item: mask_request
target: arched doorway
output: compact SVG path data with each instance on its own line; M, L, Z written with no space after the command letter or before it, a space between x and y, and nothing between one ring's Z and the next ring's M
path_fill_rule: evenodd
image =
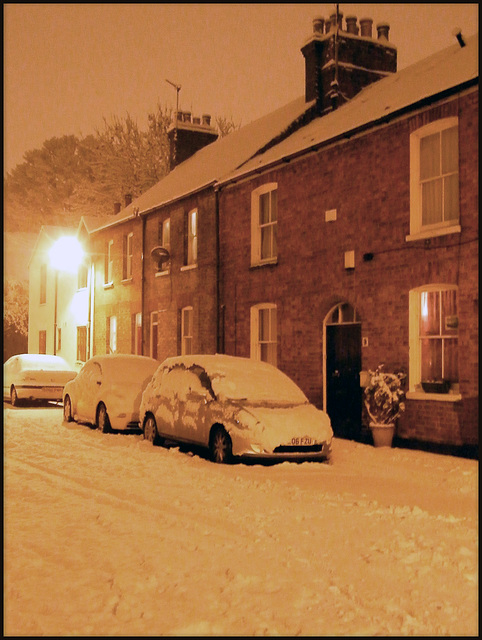
M355 308L346 302L338 304L330 310L324 321L325 385L325 400L324 405L331 420L335 437L358 440L361 434L362 396L360 385L361 355L361 320Z

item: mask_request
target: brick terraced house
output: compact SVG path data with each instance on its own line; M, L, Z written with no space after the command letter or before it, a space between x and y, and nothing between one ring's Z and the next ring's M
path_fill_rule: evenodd
M386 370L407 372L406 410L398 422L398 438L410 441L459 446L478 445L478 35L466 40L461 34L450 47L398 72L396 47L389 41L389 25L379 24L374 38L372 21L342 16L313 21L313 32L300 49L305 61L305 96L217 141L208 117L193 120L181 112L170 135L174 169L155 186L100 222L84 221L92 258L91 353L132 352L163 358L184 353L223 353L266 360L278 366L300 385L312 402L330 413L336 436L363 440L362 387L366 372L383 362Z

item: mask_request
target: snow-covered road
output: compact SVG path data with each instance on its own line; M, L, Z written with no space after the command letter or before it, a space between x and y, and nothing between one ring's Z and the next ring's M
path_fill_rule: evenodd
M86 426L62 422L62 408L13 408L4 404L4 554L4 634L36 636L251 635L478 635L478 461L417 451L374 447L335 439L332 463L285 463L272 466L236 464L232 466L215 465L204 458L172 448L152 447L137 434L103 434Z

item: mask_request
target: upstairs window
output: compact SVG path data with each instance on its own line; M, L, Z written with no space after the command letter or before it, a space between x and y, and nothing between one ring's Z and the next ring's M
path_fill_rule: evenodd
M277 193L277 183L268 183L260 187L252 192L251 211L251 262L252 266L276 262L277 258L277 226L278 216Z
M105 254L104 277L104 284L113 284L113 240L106 241Z
M158 234L158 244L166 249L170 253L171 249L170 236L170 218L168 218L159 221ZM169 269L171 263L170 259L159 264L159 270L165 271Z
M460 231L459 225L459 158L458 119L455 117L439 120L419 129L411 134L410 145L411 227L411 236L427 237Z
M87 288L88 284L88 268L87 264L84 263L86 262L82 262L79 267L78 272L78 289L83 289Z
M258 361L263 361L277 366L277 307L273 304L260 304L251 307L251 358Z
M39 299L40 304L46 304L47 288L47 268L46 264L41 264L40 269L40 301Z
M123 236L123 280L132 279L133 249L133 233L131 232Z
M185 262L186 266L197 264L198 250L198 210L194 209L187 214L187 246Z

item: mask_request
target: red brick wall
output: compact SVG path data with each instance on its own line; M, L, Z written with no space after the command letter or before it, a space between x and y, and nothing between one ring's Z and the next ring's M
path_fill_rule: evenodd
M430 283L451 283L459 286L459 365L461 404L437 403L437 412L426 411L425 402L407 400L406 433L413 437L456 444L475 441L479 416L474 409L478 388L478 203L478 94L474 92L451 100L444 106L424 109L421 113L381 127L370 133L329 147L307 157L225 189L220 194L221 303L225 305L224 335L226 353L249 357L250 343L250 307L260 301L278 304L278 366L299 383L312 402L321 406L323 398L323 323L326 315L336 303L347 301L356 308L362 319L362 335L369 342L362 350L362 369L373 368L382 361L388 369L409 368L408 352L409 290ZM410 231L410 170L409 133L430 120L458 114L460 126L460 181L462 233L411 242L404 240ZM278 265L250 269L251 191L266 182L278 182ZM355 250L355 270L344 269L344 251ZM325 212L329 209L337 209L337 221L325 223ZM373 261L363 261L363 254L374 253Z
M149 353L149 319L151 311L158 311L159 325L158 360L181 354L180 316L183 307L192 306L194 323L193 346L194 353L216 353L216 308L217 304L216 291L217 262L216 247L216 217L215 196L212 191L185 199L180 203L176 203L148 216L146 223L145 320L145 335L146 353ZM169 275L155 276L155 266L150 257L151 249L158 244L158 232L159 220L170 216L171 234L171 262ZM198 208L198 267L193 269L183 269L185 260L185 215L194 208Z

